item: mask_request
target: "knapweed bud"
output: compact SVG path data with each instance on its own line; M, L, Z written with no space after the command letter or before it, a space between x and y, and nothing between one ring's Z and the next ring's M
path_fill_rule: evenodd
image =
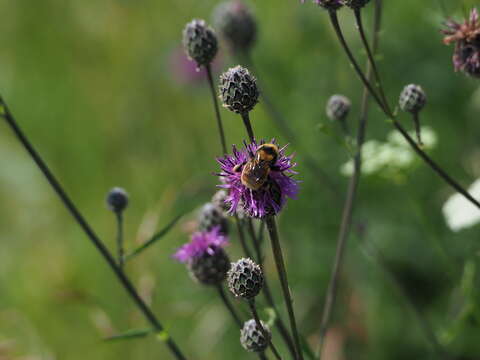
M213 249L211 253L206 252L199 256L192 259L188 264L188 268L192 277L201 284L206 285L213 285L221 283L226 277L227 272L230 268L230 260L224 249L218 246L217 248Z
M344 0L344 5L345 5L355 10L361 9L363 7L371 1L369 0Z
M259 92L257 86L255 77L252 76L247 69L240 66L235 66L237 67L231 68L220 76L220 86L219 84L220 98L223 102L223 106L227 108L231 111L240 114L244 114L250 112L258 102Z
M243 327L240 331L240 340L241 344L247 351L254 352L263 352L268 346L271 340L271 332L268 326L264 322L260 320L260 322L263 328L264 332L258 327L256 322L253 318L244 323Z
M422 88L418 85L412 84L408 84L403 90L400 95L399 101L399 105L402 110L410 113L415 114L421 111L426 104L426 95Z
M227 202L228 194L226 190L221 189L216 192L212 198L211 202L214 205L219 209L221 209L224 215L228 215L227 214L230 208L229 204Z
M329 98L326 108L326 113L330 120L335 121L344 121L347 116L349 112L351 107L351 103L349 99L342 95L334 95Z
M117 187L115 187L110 190L107 196L106 200L108 208L112 211L116 213L120 213L123 212L128 205L128 202L129 198L127 193L124 189Z
M214 21L215 27L221 35L228 43L231 49L235 52L245 52L249 50L255 42L257 31L256 21L246 5L240 0L231 0L219 4L214 11Z
M218 226L221 233L224 234L228 234L228 220L225 216L221 208L218 207L212 203L206 203L201 209L198 220L199 220L199 231L209 231L214 228Z
M315 3L320 6L328 10L336 11L337 10L343 6L343 4L342 0L314 0Z
M264 279L262 271L259 265L258 265L249 258L243 258L232 264L227 276L228 285L230 290L236 297L240 297L247 300L253 299L260 291L263 285Z
M217 39L213 30L207 26L204 20L195 19L186 25L183 31L183 44L186 52L189 58L196 61L198 66L207 65L211 63L216 54L218 49Z

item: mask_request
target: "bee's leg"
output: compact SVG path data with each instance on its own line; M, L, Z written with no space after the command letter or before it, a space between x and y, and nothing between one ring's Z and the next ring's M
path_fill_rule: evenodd
M244 164L245 166L245 161L244 163L235 165L235 167L233 169L234 172L238 172L237 173L242 171Z

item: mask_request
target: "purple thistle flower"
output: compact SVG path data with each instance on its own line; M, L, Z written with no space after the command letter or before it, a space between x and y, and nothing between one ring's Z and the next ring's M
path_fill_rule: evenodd
M212 230L204 232L197 232L192 235L190 241L177 250L173 257L180 262L184 263L188 263L207 254L211 256L215 255L216 252L228 244L228 238L220 232L220 227L216 225Z
M286 146L279 149L277 161L272 165L264 184L257 190L253 190L242 183L242 170L246 163L255 158L257 149L266 142L262 140L258 145L256 142L249 144L245 143L245 148L240 150L233 146L233 155L228 155L217 159L221 166L221 171L218 175L222 178L222 183L219 187L227 189L228 195L225 201L229 207L229 213L235 213L240 205L250 217L262 218L268 215L274 215L279 213L285 204L288 198L295 198L298 191L298 181L294 180L290 175L297 174L292 168L296 166L296 163L292 162L293 155L287 156L284 154ZM272 144L276 144L275 140L272 140Z
M446 30L441 30L443 34L447 35L444 39L444 43L447 44L455 43L455 47L454 51L453 60L455 71L462 71L473 77L480 77L480 28L479 15L477 9L474 7L470 13L470 17L463 22L465 23L458 23L452 20L445 21Z

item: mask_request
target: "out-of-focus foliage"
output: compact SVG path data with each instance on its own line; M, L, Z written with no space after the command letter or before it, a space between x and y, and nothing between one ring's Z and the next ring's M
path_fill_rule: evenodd
M8 0L0 3L0 91L18 120L100 236L113 249L115 242L115 219L103 203L107 190L116 185L128 190L131 202L125 214L128 251L134 249L177 215L198 208L212 197L218 181L211 174L219 169L214 157L221 155L210 95L202 74L185 61L181 47L181 30L193 18L209 19L217 1L171 0ZM454 233L446 226L441 207L453 191L420 162L409 168L362 178L355 215L354 234L350 240L328 347L333 353L326 359L434 359L432 350L412 312L378 262L372 249L381 250L384 260L446 348L459 358L480 358L479 226ZM71 219L4 123L0 125L0 355L12 360L26 355L33 359L138 359L171 358L157 337L102 343L101 338L148 326L76 224ZM336 92L351 98L350 127L358 117L362 89L329 27L327 13L313 4L290 1L263 0L250 3L258 21L259 37L252 54L257 76L299 139L288 148L296 152L301 188L298 200L291 200L279 219L281 238L284 247L300 330L311 344L315 346L323 302L334 254L347 179L340 171L351 151L324 113L326 100ZM439 30L446 14L461 18L477 1L444 0L445 14L438 1L386 1L381 43L380 66L389 100L396 103L400 90L408 83L421 84L428 96L428 104L421 116L422 125L429 126L437 136L437 145L429 152L466 187L479 177L480 91L479 82L452 71L452 48L443 45ZM239 345L239 331L220 302L215 291L193 283L183 265L173 262L171 253L186 240L195 227L193 214L157 243L127 264L129 275L190 359L251 359ZM250 116L258 137L287 142L259 103ZM392 128L375 106L371 107L367 140L385 141ZM246 135L238 115L222 110L228 142L240 144ZM349 10L339 14L347 37L362 64L366 61ZM333 193L303 162L306 151L328 173L339 193ZM269 247L266 246L266 270L279 304L283 305ZM214 68L215 74L239 63L222 46ZM243 255L234 235L228 251L233 261ZM400 120L412 131L414 122L403 113ZM371 25L372 4L365 9L367 27ZM246 314L245 304L234 301Z

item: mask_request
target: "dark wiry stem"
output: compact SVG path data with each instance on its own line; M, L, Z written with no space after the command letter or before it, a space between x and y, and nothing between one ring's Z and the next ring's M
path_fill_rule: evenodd
M228 310L234 320L241 329L243 325L231 302L229 300L224 291L222 284L218 284L217 287L218 292L224 304Z
M219 134L223 152L225 154L227 153L226 140L225 136L222 122L220 114L218 102L214 85L211 69L211 65L209 64L205 66L207 74L208 81L211 92L214 107L217 123Z
M118 264L121 269L123 269L125 257L124 259L123 231L123 216L122 212L118 211L120 212L116 212L117 226L117 242L118 260Z
M250 141L251 142L253 143L255 139L253 130L251 124L248 112L246 113L241 114L245 127L249 137Z
M419 113L418 112L414 112L412 115L412 116L414 122L416 135L417 137L417 141L419 146L423 146L422 140L421 137L421 131L420 124Z
M265 330L259 318L256 308L254 299L252 299L247 303L249 303L250 309L257 326L259 328L263 335L265 339L269 339L269 335ZM274 345L272 340L270 339L269 345L271 349L277 360L281 360L282 359L278 351Z
M368 116L368 109L369 91L366 85L363 91L361 110L361 114L359 120L357 136L356 140L357 152L354 159L354 171L348 185L347 196L344 207L340 229L338 237L336 253L323 311L320 329L319 343L317 349L317 356L321 358L325 336L331 316L335 302L341 267L348 238L350 233L355 200L361 173L362 157L362 146L364 142ZM378 46L378 34L380 30L381 20L381 8L376 5L374 28L373 53L375 53ZM367 72L366 79L368 83L371 79L372 71L373 67L370 61L367 65Z
M19 127L4 101L0 96L1 115L13 131L17 138L27 151L43 174L66 208L102 256L114 273L116 277L142 313L156 331L164 335L166 344L174 357L178 360L184 360L186 359L170 335L167 334L159 321L148 306L140 296L131 282L122 270L116 263L114 258L101 240L95 233L79 211L56 178L38 153Z
M303 355L296 323L293 307L293 303L288 283L287 274L284 261L283 254L280 243L276 222L274 216L267 216L265 220L270 237L275 261L285 301L290 322L291 331L293 335L297 355L296 359L303 360Z

